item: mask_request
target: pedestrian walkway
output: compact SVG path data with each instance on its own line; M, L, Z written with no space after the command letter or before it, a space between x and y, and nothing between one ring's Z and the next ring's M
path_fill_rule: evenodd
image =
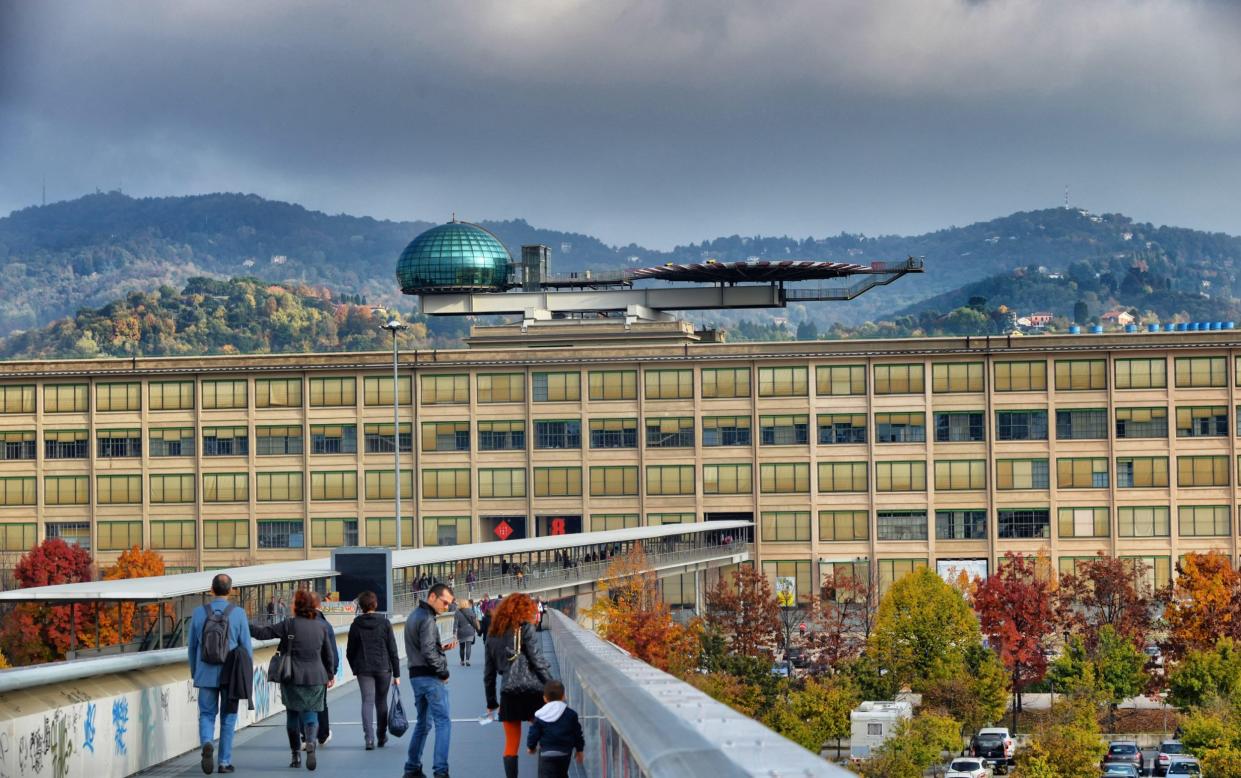
M449 656L450 678L450 710L453 720L449 773L455 778L479 778L502 775L503 729L498 722L480 726L476 720L486 712L483 684L484 662L481 642L475 642L472 666L460 667L455 649ZM390 739L386 748L365 752L360 723L360 694L356 682L328 692L333 740L319 751L316 775L395 778L401 776L414 721L414 708L407 680L403 678L401 689L411 728L401 739ZM289 776L299 771L288 767L290 757L285 730L285 716L283 712L237 733L233 755L237 778ZM140 773L151 776L203 776L196 751ZM537 757L526 755L523 740L519 775L532 778L537 775ZM556 677L560 674L552 642L543 632L542 647ZM428 738L423 757L423 770L430 777L434 734Z

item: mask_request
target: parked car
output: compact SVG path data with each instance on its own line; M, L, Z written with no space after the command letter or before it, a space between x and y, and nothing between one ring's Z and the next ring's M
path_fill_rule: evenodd
M1134 765L1141 772L1144 766L1142 753L1136 741L1128 740L1119 740L1110 742L1107 753L1103 760L1103 764L1114 763L1125 763Z
M970 746L970 755L974 757L984 759L995 765L999 774L1007 773L1007 768L1014 763L1015 743L1007 728L1001 727L981 728L976 735L972 738Z
M803 647L791 647L786 650L785 654L785 658L794 668L803 669L809 666L809 656Z
M1182 757L1171 762L1168 767L1165 775L1170 777L1181 776L1198 776L1202 775L1200 766L1197 760L1189 757Z
M970 757L962 757L952 760L942 778L991 778L992 773L986 760Z
M1178 757L1185 753L1182 743L1177 740L1168 740L1161 743L1157 754L1154 760L1154 767L1153 774L1156 776L1166 776L1168 767L1175 757Z
M1134 764L1127 762L1116 762L1112 763L1104 763L1102 770L1102 776L1115 776L1127 778L1141 778L1142 773Z

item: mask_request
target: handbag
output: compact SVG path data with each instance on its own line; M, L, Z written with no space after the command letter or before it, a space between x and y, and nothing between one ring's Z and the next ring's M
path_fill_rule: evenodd
M501 693L519 694L542 693L543 683L535 676L530 667L529 662L522 649L522 642L521 638L522 628L518 627L515 633L515 639L514 654L508 658L509 665L503 676L503 681L501 685Z
M398 686L391 686L389 705L388 724L388 731L394 737L399 738L403 736L408 729L409 723L404 710Z
M290 631L285 634L285 649L282 653L278 647L276 652L269 661L267 671L269 682L283 684L292 682L294 674L293 667L292 650L293 635Z

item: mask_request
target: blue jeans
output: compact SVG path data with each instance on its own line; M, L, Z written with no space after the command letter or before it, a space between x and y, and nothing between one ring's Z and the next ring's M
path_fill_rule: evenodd
M291 732L302 734L306 726L318 726L318 711L294 711L286 709L286 729Z
M211 743L214 737L216 718L220 711L220 707L223 696L223 689L216 687L200 687L198 697L200 745ZM220 728L218 765L231 765L231 755L237 714L223 713L220 717Z
M410 677L410 683L414 696L416 719L404 768L405 772L415 772L421 769L422 752L431 726L436 730L434 746L433 773L447 773L451 730L447 684L434 677Z

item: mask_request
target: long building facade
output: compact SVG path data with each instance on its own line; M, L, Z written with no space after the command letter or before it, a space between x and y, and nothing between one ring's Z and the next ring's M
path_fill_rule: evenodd
M1215 549L1238 559L1241 335L1221 332L761 343L710 343L683 323L552 322L542 328L477 328L469 349L401 352L395 388L390 352L7 362L0 374L0 567L47 536L86 546L102 566L133 545L157 549L173 571L324 556L339 545L391 545L395 542L393 446L402 446L403 544L428 546L658 524L748 518L756 523L758 564L773 578L791 579L801 599L841 565L889 583L920 564L979 572L994 568L1006 552L1041 553L1062 571L1100 551L1144 561L1154 584L1169 581L1181 554ZM393 428L393 391L399 404L400 429Z

